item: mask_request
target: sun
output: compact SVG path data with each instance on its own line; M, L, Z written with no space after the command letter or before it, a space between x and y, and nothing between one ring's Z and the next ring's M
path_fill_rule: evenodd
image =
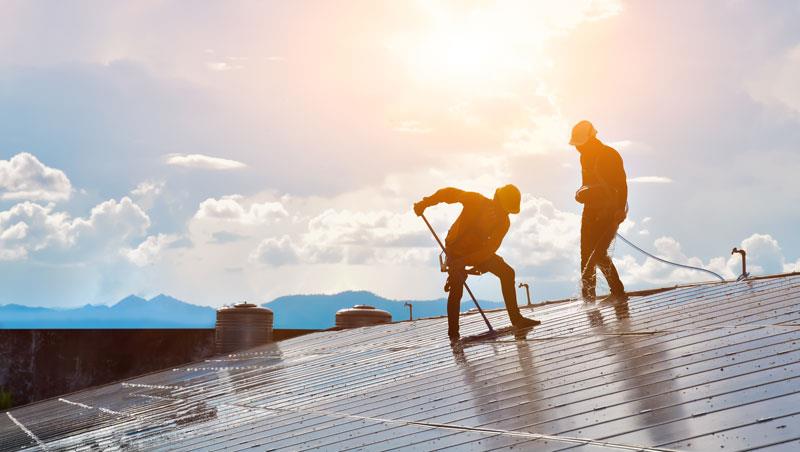
M438 86L444 89L467 91L500 87L514 79L530 75L542 62L538 55L546 36L542 27L537 28L530 23L521 23L519 18L504 10L493 9L473 10L465 12L438 9L430 11L424 26L395 40L392 46L404 59L410 75L417 82Z
M535 79L553 67L552 58L547 55L547 48L554 37L563 35L583 23L619 14L621 6L617 0L565 0L557 2L546 0L511 0L499 2L480 1L462 2L441 2L418 0L421 14L412 31L391 38L390 47L398 53L406 66L412 80L444 90L456 90L466 94L490 91L502 91L515 84Z

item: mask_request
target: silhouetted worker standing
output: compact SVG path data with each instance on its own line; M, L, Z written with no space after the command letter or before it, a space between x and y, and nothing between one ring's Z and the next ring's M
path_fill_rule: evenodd
M517 305L514 269L495 253L500 245L510 226L509 214L520 212L520 191L513 185L507 185L496 190L494 199L489 199L478 193L464 191L454 188L444 188L414 204L414 210L417 215L422 215L426 208L441 203L461 203L463 207L461 214L451 227L445 241L448 270L448 281L445 287L449 292L447 308L448 318L448 334L451 339L457 339L459 335L459 316L464 284L468 274L467 266L471 266L478 273L491 272L500 279L504 301L509 317L513 325L520 328L538 325L540 322L522 316Z
M582 186L576 193L575 200L584 205L581 226L581 273L582 295L585 302L594 302L596 297L596 267L600 268L609 284L611 295L604 301L613 302L627 299L624 288L617 271L608 253L608 249L616 233L620 223L625 220L627 213L627 181L622 159L616 150L600 142L596 137L597 132L590 122L584 120L574 126L570 142L579 151L582 171Z

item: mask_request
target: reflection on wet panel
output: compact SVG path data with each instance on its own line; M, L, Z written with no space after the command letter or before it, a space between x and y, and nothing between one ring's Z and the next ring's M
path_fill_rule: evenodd
M533 329L513 331L503 310L486 313L502 334L497 338L448 342L446 319L435 318L308 335L198 362L15 409L0 416L0 450L130 449L135 450L343 449L552 450L739 450L763 447L790 450L800 438L800 329L800 275L783 275L778 277L680 287L608 305L566 301L532 308L543 324ZM485 331L480 316L468 313L461 321L465 338Z

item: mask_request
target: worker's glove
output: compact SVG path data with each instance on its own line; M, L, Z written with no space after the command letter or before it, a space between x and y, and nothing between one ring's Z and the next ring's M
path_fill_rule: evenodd
M588 199L589 191L590 187L585 185L576 190L575 199L578 203L585 204Z
M426 199L424 199L414 204L413 209L416 215L418 216L422 216L425 210L429 205Z

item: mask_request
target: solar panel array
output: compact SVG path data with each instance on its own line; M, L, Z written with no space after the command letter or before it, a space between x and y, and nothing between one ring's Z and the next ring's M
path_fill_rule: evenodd
M522 332L509 331L496 339L449 344L446 335L446 318L436 318L341 331L321 332L52 399L0 414L0 449L5 450L307 450L392 449L534 450L798 450L800 446L800 276L794 274L770 279L692 286L634 299L623 305L588 307L577 301L522 311L543 321L542 326ZM464 315L461 334L470 335L485 331L479 315ZM506 313L488 312L491 321L499 327L508 325Z

